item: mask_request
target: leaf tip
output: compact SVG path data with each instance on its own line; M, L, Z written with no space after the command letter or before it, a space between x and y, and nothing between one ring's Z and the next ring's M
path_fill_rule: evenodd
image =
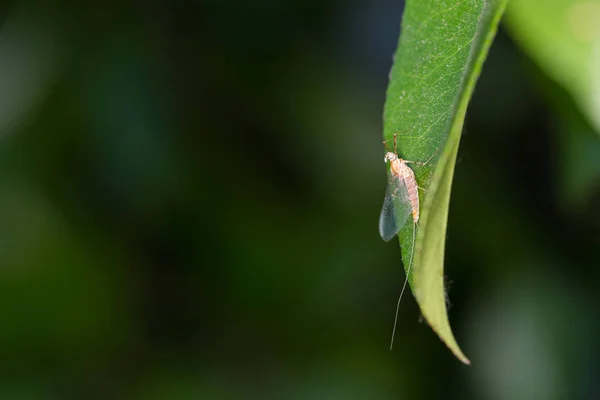
M422 304L420 305L423 316L430 326L440 339L454 355L459 360L466 365L470 365L471 363L469 359L465 355L460 348L451 330L445 308L436 310L441 312L441 314L432 313L428 307L426 302L425 308Z
M449 349L455 356L457 359L466 365L471 365L470 361L465 355L460 348L450 330L448 337L447 334L441 334L432 326L433 330L437 333L440 338L446 345Z
M470 366L471 364L470 360L458 349L458 351L456 351L452 350L454 355L462 362L466 365Z

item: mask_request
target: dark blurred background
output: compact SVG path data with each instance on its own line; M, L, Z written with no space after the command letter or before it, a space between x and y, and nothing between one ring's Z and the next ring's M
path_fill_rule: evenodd
M396 302L404 277L398 245L381 241L376 227L386 184L382 142L382 108L402 11L402 1L272 1L234 2L95 2L79 6L66 2L14 2L0 7L0 269L0 399L12 399L580 399L600 397L598 295L600 251L600 145L597 137L566 94L521 53L502 29L493 45L467 115L452 192L445 265L452 328L473 366L461 365L420 318L412 296L403 299L394 351L388 349Z

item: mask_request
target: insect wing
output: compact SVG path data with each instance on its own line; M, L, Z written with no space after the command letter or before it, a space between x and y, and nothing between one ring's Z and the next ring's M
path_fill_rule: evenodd
M407 189L404 180L395 176L390 173L388 180L388 184L379 222L379 229L381 237L385 241L391 240L399 231L403 227L411 213L410 203Z

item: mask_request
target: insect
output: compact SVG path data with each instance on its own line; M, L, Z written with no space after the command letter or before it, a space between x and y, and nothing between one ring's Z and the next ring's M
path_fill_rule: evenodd
M391 240L405 224L409 216L412 216L413 228L412 247L405 280L397 303L396 314L390 347L392 349L396 327L399 305L407 284L412 264L412 259L414 252L415 237L419 216L419 195L418 191L419 187L416 181L414 172L407 164L411 163L423 165L427 164L429 160L425 163L405 160L399 157L397 153L397 134L394 134L394 151L392 152L388 147L386 141L383 142L387 151L384 158L384 162L390 163L387 188L381 213L379 223L379 229L381 237L385 241Z
M387 151L383 161L390 164L387 189L379 221L379 229L381 237L385 241L391 240L399 231L404 225L409 216L412 216L413 223L417 225L419 218L419 197L418 188L414 172L407 164L411 163L425 165L426 163L405 160L399 157L397 153L397 134L394 134L394 151L392 152L384 141Z

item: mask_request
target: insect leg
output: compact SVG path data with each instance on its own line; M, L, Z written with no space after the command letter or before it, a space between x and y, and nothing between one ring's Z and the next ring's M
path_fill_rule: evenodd
M431 161L434 156L438 154L438 152L436 152L429 157L426 162L412 161L404 160L404 162L408 164L409 163L425 166L423 165L426 165Z

